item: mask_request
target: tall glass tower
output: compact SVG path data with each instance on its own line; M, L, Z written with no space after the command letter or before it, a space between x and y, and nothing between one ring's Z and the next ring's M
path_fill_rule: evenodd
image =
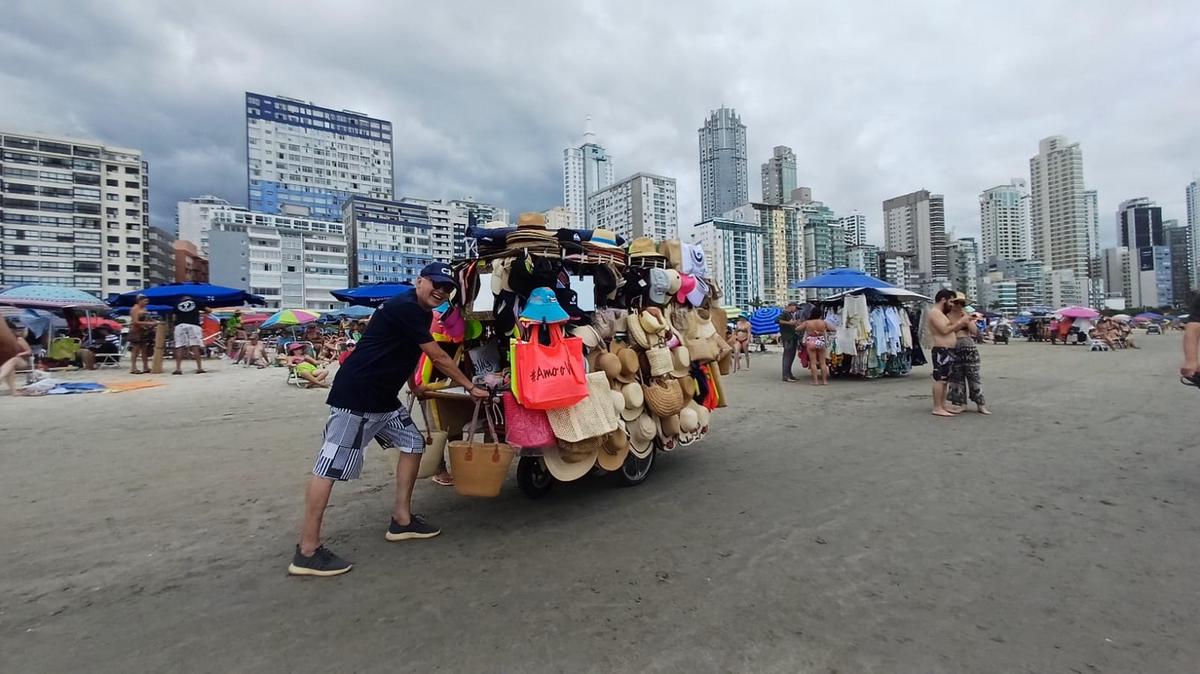
M748 202L748 174L746 128L734 109L722 107L713 111L698 131L702 208L701 220L705 221L717 217Z

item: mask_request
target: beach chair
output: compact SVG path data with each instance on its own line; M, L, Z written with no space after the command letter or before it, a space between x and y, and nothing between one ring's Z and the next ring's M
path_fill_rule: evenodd
M294 366L290 362L286 362L287 374L286 384L291 385L295 385L300 388L303 388L309 383L296 373ZM306 345L306 352L313 352L313 343L305 341L298 341L296 342L290 342L285 345L284 355L288 354L292 345L298 343Z

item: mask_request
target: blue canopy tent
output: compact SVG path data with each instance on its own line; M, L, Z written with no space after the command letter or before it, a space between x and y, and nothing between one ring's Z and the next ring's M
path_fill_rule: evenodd
M233 306L245 304L265 305L265 299L240 289L201 283L186 282L165 284L120 294L110 302L115 307L132 307L136 302L137 295L145 295L153 305L172 306L184 297L190 297L202 307L212 307Z
M790 284L790 288L797 289L853 289L866 288L870 289L895 288L894 285L869 275L859 270L848 268L834 268L814 277Z
M415 292L415 287L407 283L379 283L338 290L329 291L335 298L352 306L377 307L393 297L398 295Z

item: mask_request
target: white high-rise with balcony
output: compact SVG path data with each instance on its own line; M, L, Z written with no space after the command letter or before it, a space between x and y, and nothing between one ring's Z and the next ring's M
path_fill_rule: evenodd
M1008 260L1023 260L1029 258L1029 252L1026 246L1028 229L1027 214L1027 196L1024 179L1013 179L1009 184L997 186L983 191L979 196L981 237L982 241L982 260L987 261L996 258Z
M866 216L855 210L848 215L840 217L837 224L842 227L845 233L845 243L847 248L855 246L863 246L867 244L866 235Z
M1042 261L1053 271L1072 271L1070 284L1063 275L1062 296L1069 304L1087 304L1089 300L1088 284L1092 246L1082 164L1082 154L1079 143L1072 143L1062 136L1051 136L1040 141L1038 154L1030 158L1030 176L1031 194L1030 221L1032 256ZM1080 289L1080 295L1073 297L1068 295L1072 288Z
M606 228L627 240L648 235L658 241L678 238L678 227L676 193L676 179L668 177L643 173L637 173L590 195L588 202L588 216L593 228Z
M1190 239L1192 267L1190 270L1191 288L1200 292L1200 181L1194 180L1185 187L1186 215L1186 222L1190 232Z

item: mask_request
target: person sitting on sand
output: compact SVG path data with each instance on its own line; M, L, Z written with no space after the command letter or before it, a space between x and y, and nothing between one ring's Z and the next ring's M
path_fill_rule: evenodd
M265 345L261 340L257 331L250 334L243 345L240 356L247 364L255 365L259 370L267 367L267 362L265 352Z
M15 341L15 354L0 365L0 379L4 380L7 384L11 395L15 396L20 395L16 383L16 373L18 369L24 370L30 367L31 348L26 339L27 329L6 321L6 326Z
M307 388L314 388L318 387L327 388L330 386L326 382L329 372L320 368L321 363L305 353L305 345L301 343L293 343L290 348L288 362L298 376L308 382Z
M353 340L348 340L341 346L341 352L338 357L338 361L339 365L343 365L353 352L357 343Z

